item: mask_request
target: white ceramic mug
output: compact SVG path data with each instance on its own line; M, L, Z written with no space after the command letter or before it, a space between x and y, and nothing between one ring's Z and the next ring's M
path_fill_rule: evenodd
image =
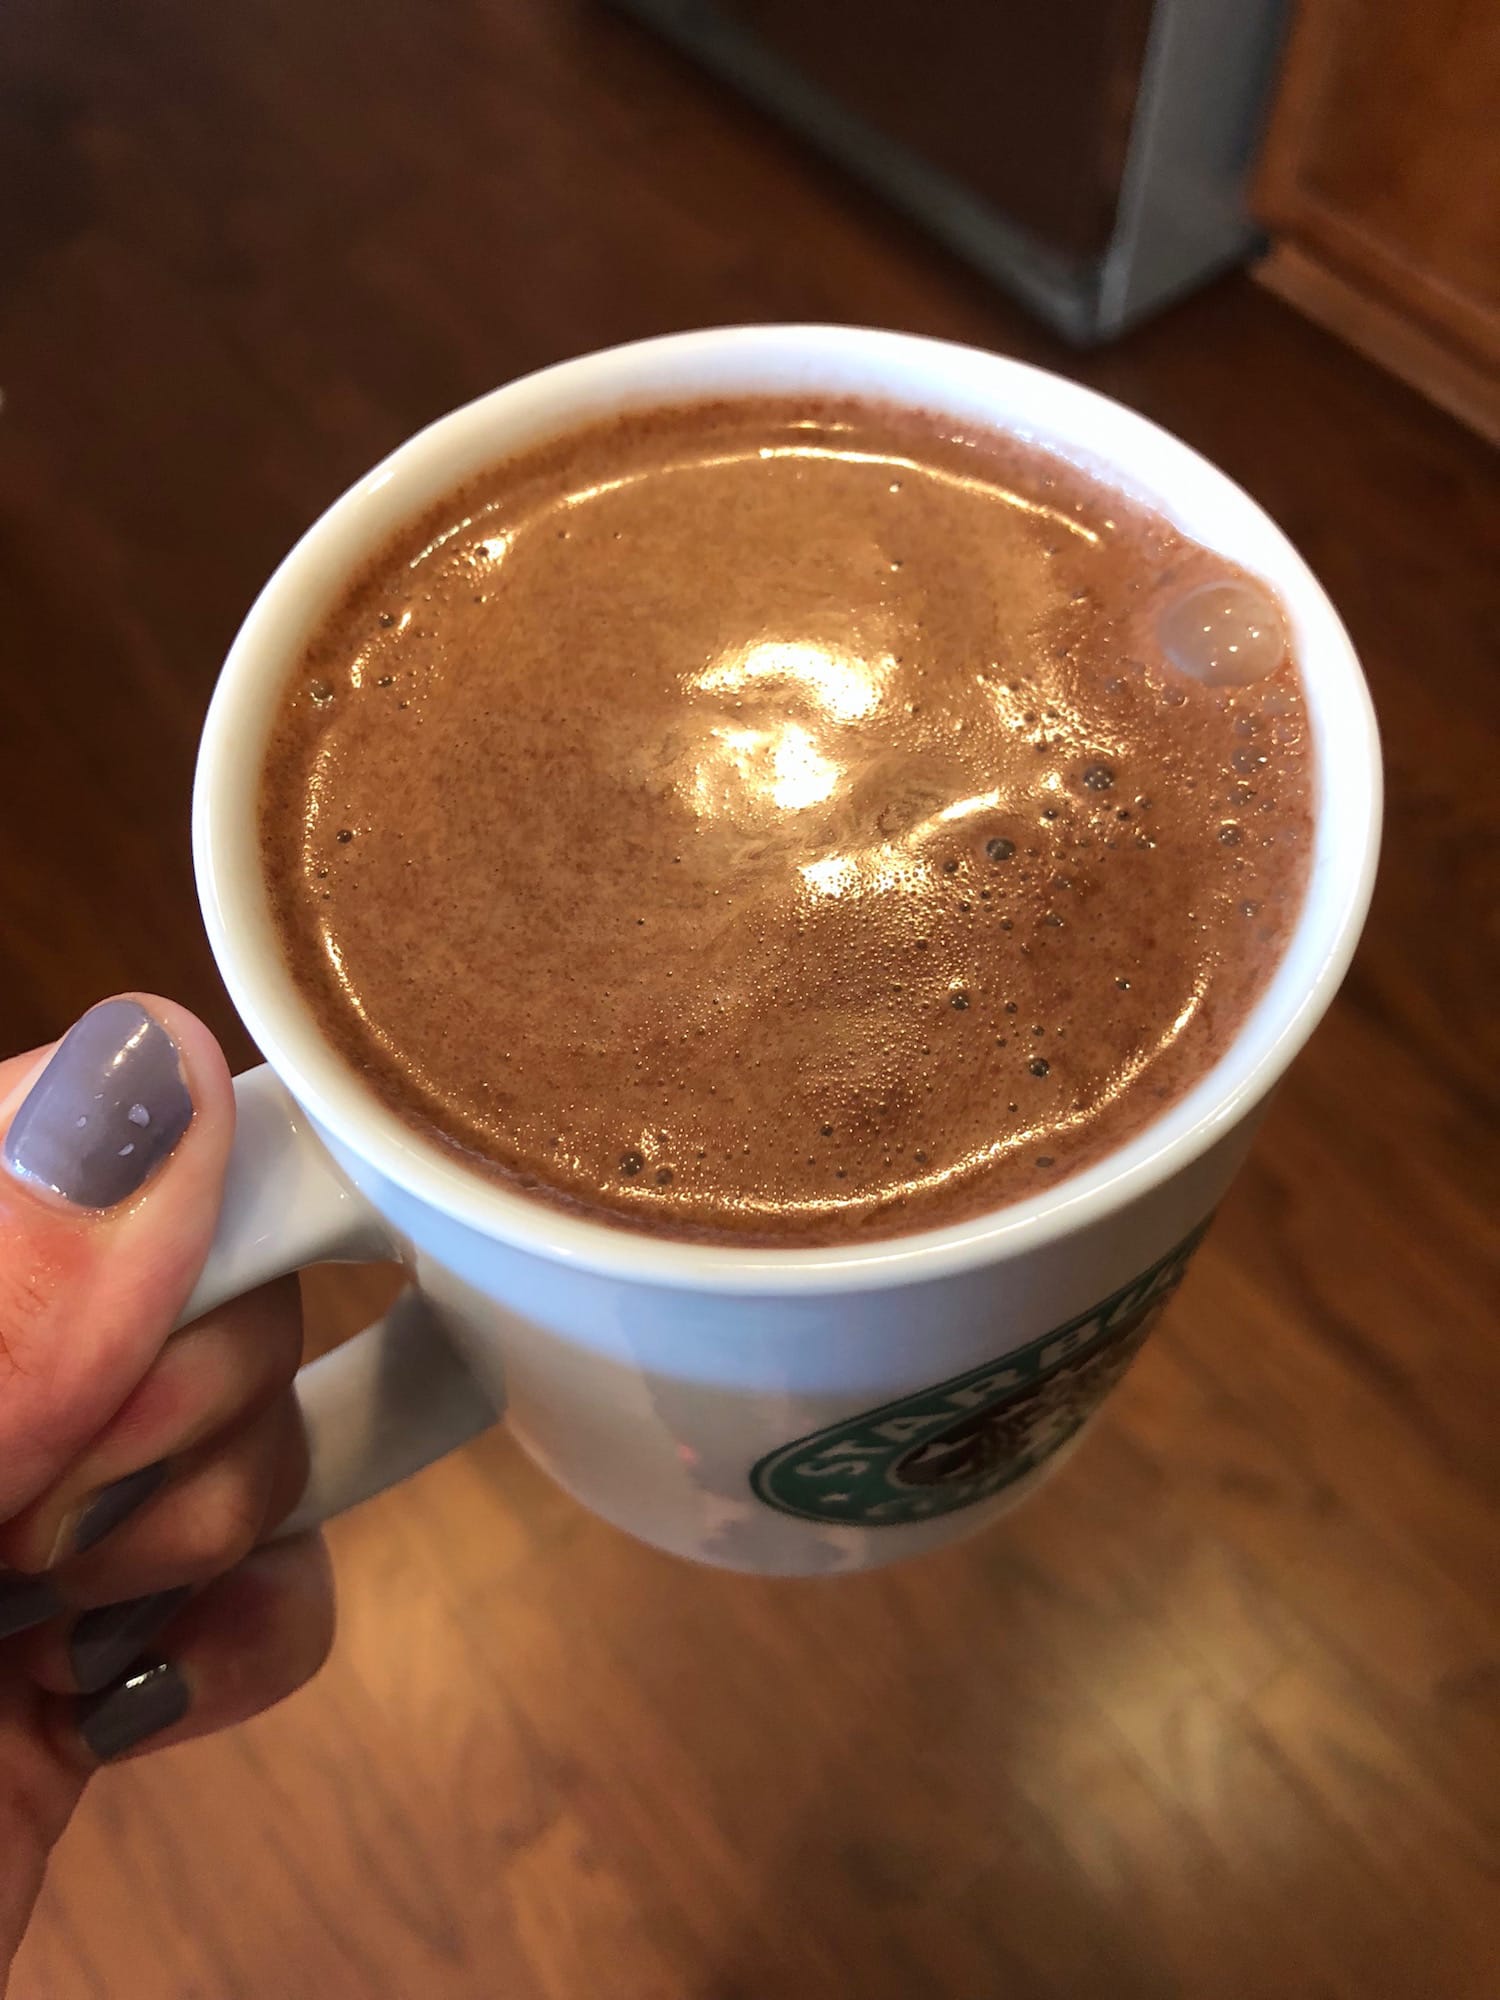
M391 1316L301 1375L315 1469L297 1524L324 1518L463 1442L502 1412L524 1449L590 1509L659 1547L724 1566L780 1575L861 1569L937 1547L993 1520L1057 1464L1143 1337L1245 1153L1266 1098L1327 1007L1353 953L1372 885L1379 827L1379 748L1367 693L1346 633L1318 583L1274 523L1222 473L1141 417L1071 383L993 355L897 334L835 327L765 326L679 334L569 361L501 388L416 435L343 497L307 533L263 590L232 647L206 721L193 804L195 853L205 922L228 989L269 1065L238 1081L240 1118L221 1229L186 1318L273 1275L319 1260L400 1257L413 1283ZM729 393L870 394L1034 437L1156 504L1191 536L1269 581L1285 606L1308 693L1319 797L1310 887L1291 945L1234 1042L1199 1084L1103 1162L1040 1195L977 1220L889 1240L813 1249L713 1247L628 1231L566 1214L467 1171L376 1101L329 1047L294 989L277 944L259 858L256 801L262 753L277 700L306 637L350 576L400 525L504 455L615 409Z

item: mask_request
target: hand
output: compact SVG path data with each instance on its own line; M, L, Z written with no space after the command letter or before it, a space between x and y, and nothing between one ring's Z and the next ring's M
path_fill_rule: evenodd
M212 1239L235 1116L230 1080L217 1043L191 1014L147 996L106 1001L86 1015L59 1045L0 1063L0 1856L0 1987L36 1898L47 1856L97 1765L224 1727L282 1699L318 1669L332 1640L332 1590L319 1537L259 1546L295 1504L306 1478L306 1447L290 1386L300 1355L300 1308L293 1278L219 1308L169 1340Z

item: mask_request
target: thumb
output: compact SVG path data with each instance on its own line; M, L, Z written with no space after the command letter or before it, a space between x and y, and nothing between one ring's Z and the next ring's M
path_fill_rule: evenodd
M56 1048L0 1066L0 1453L0 1522L44 1492L117 1410L151 1365L189 1294L211 1242L234 1120L233 1093L224 1059L209 1031L183 1008L148 995L105 1000L82 1018Z

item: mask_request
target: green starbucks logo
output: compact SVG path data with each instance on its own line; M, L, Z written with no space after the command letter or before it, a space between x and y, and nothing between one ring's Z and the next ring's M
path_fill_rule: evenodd
M904 1524L947 1513L988 1498L1031 1471L1074 1435L1122 1375L1179 1283L1206 1224L1154 1266L1107 1299L1036 1341L959 1376L810 1434L766 1456L751 1471L752 1488L761 1500L782 1512L812 1521L870 1526Z

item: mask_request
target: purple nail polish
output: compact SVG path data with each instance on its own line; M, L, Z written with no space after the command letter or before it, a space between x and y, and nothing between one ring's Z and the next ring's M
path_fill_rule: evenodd
M190 1588L180 1587L82 1612L75 1620L68 1641L69 1660L80 1693L97 1692L129 1668L191 1596Z
M121 1477L98 1491L79 1514L72 1533L72 1553L81 1554L92 1548L131 1515L155 1493L167 1476L166 1461L157 1461Z
M187 1711L190 1699L186 1681L172 1664L162 1662L131 1673L99 1693L82 1699L77 1705L76 1717L79 1733L101 1763L122 1754L150 1736L178 1722Z
M84 1208L107 1210L134 1195L175 1146L191 1120L193 1107L175 1044L160 1025L135 1001L117 998L94 1007L68 1032L15 1116L0 1153L9 1171Z

